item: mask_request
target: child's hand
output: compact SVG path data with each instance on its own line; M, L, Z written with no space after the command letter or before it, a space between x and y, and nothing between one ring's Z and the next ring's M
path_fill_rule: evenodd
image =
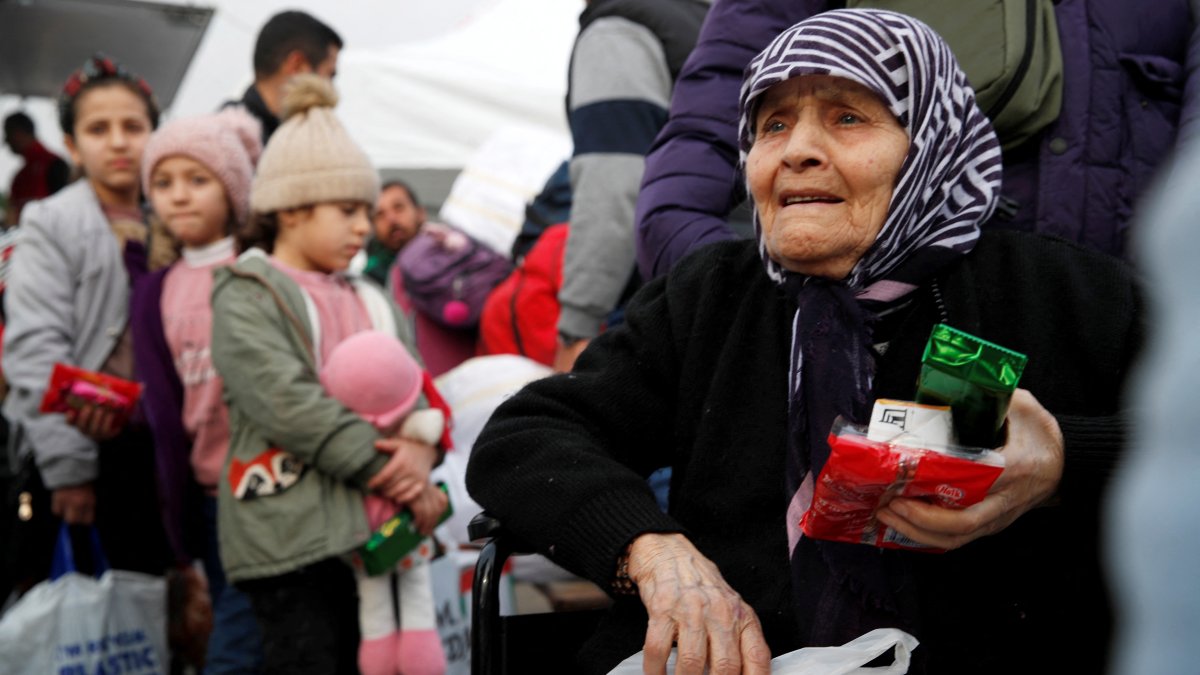
M78 409L72 409L65 414L67 422L78 429L82 433L96 441L106 441L116 436L121 430L118 413L105 405L84 402Z
M425 536L429 536L437 525L439 518L448 505L448 497L443 491L432 484L426 483L425 488L417 498L407 505L413 516L413 525Z
M51 510L53 514L60 517L66 523L72 525L91 525L94 520L96 498L93 486L91 482L83 484L58 488L53 490L51 494Z
M387 464L366 483L368 489L397 503L406 504L416 499L429 484L429 474L437 458L437 450L432 446L402 438L385 438L375 441L376 450L392 455Z

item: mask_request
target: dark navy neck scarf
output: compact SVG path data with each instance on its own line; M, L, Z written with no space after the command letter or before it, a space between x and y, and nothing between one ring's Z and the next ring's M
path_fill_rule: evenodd
M755 139L755 119L761 95L774 85L804 75L830 75L857 82L876 93L908 133L910 146L898 178L886 220L876 240L845 280L828 280L791 273L769 257L756 211L754 224L767 274L795 301L789 383L788 536L798 614L809 644L839 644L881 624L912 628L913 609L898 590L910 586L895 561L873 547L808 540L800 534L799 519L811 502L813 480L830 454L826 437L837 415L865 423L872 406L874 365L872 327L879 314L907 301L909 294L975 247L980 225L993 211L1001 182L1001 151L991 125L975 103L974 93L945 43L927 25L901 14L877 10L836 10L815 15L781 34L747 66L740 102L739 138L742 166Z

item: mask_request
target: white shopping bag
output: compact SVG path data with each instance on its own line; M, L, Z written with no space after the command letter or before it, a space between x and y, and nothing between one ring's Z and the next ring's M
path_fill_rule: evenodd
M108 570L97 579L70 570L56 579L38 584L20 599L0 620L0 673L50 673L60 675L91 675L95 673L117 673L137 675L164 674L170 671L166 632L166 582L164 578L123 570Z
M919 644L916 638L898 629L876 629L840 647L808 647L779 656L771 660L771 672L775 675L902 675L908 671L912 650ZM639 652L624 661L611 671L609 675L641 675L644 653ZM866 668L862 666L895 647L895 660L890 666ZM677 654L673 649L667 664L667 674L673 673Z

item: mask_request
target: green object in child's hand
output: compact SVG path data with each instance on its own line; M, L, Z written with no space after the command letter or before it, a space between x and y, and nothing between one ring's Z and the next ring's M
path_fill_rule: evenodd
M384 522L358 550L368 576L376 576L393 570L399 561L411 552L426 537L415 528L411 511L406 509ZM438 520L439 525L447 520L453 513L452 505L447 502L447 507ZM448 494L446 485L440 482L437 487Z
M1003 424L1011 397L1027 363L1026 356L943 324L934 327L924 353L916 398L917 403L951 406L958 443L967 447L992 448L1002 444L998 434Z

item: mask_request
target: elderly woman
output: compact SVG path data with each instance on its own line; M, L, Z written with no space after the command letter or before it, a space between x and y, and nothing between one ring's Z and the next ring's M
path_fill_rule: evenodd
M1099 492L1123 441L1117 400L1128 365L1141 342L1140 303L1129 272L1121 264L1060 241L1012 232L979 232L995 203L1001 177L998 142L947 46L924 24L894 12L851 10L816 15L783 33L748 66L741 98L741 157L756 210L757 241L709 246L642 290L628 308L625 325L592 342L572 373L532 384L499 409L477 443L466 479L477 500L556 561L610 589L618 600L579 658L582 671L602 672L644 646L647 672L660 672L673 642L679 649L680 673L766 673L769 656L804 646L840 644L877 627L900 627L920 639L912 673L1101 672L1109 619L1096 552ZM1006 469L984 502L957 512L914 500L894 500L878 519L917 541L953 550L941 555L818 541L801 536L798 524L829 450L825 437L838 414L864 422L875 397L912 398L924 343L939 321L1027 354L1031 360L1007 418ZM643 478L666 464L673 467L669 513L659 512Z

